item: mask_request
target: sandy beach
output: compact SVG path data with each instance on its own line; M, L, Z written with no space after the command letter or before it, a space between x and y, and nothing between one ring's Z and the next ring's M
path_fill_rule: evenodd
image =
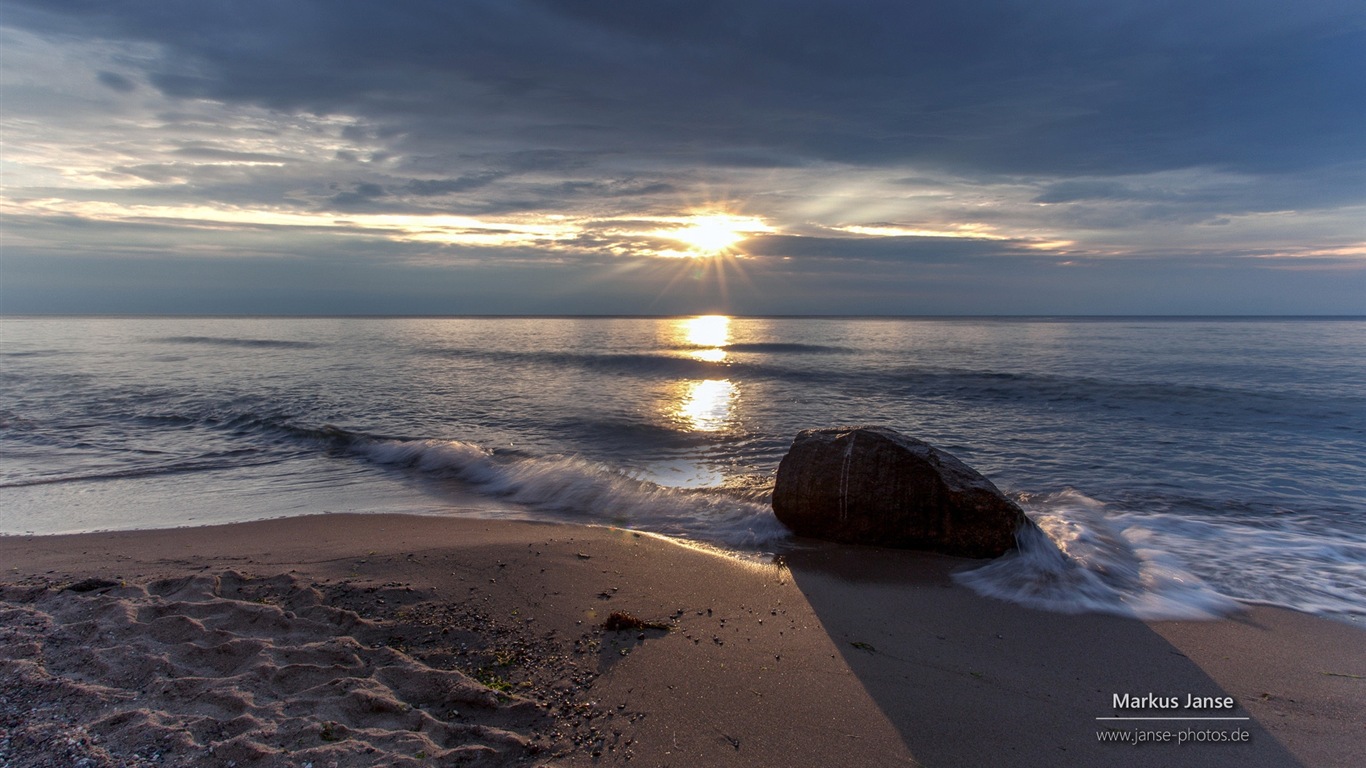
M906 552L814 545L777 563L742 562L629 531L533 523L387 515L326 515L201 528L0 539L4 586L0 594L0 766L367 766L371 765L978 766L1137 765L1346 766L1366 758L1366 633L1346 623L1258 606L1219 622L1146 622L1110 616L1047 613L977 596L949 578L973 561ZM605 629L612 613L626 613L651 626ZM1194 715L1222 720L1100 720ZM1231 706L1187 710L1189 696Z

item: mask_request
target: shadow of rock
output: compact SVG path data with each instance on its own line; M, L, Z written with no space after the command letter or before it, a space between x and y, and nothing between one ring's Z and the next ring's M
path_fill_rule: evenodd
M910 752L925 765L1059 766L1123 764L1133 766L1203 765L1249 767L1302 765L1279 741L1251 716L1241 700L1233 711L1115 710L1115 694L1222 697L1230 695L1189 658L1141 621L1116 616L1045 613L977 595L953 583L951 573L978 565L981 561L878 548L803 546L783 555L788 571L863 686L899 732ZM1098 720L1116 716L1143 717L1214 716L1249 718L1235 721L1144 720ZM1247 743L1176 743L1182 731L1220 738L1249 738ZM1173 734L1168 743L1111 741L1155 732Z

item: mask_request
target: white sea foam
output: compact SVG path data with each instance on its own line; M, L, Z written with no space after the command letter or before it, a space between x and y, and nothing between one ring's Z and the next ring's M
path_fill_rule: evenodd
M958 580L980 594L1043 609L1070 613L1102 612L1148 619L1192 619L1213 618L1237 610L1238 602L1211 587L1168 552L1148 546L1144 530L1136 525L1118 524L1106 514L1104 504L1072 490L1024 500L1026 510L1039 529L1024 529L1018 537L1019 549L984 566L958 575Z
M1122 526L1127 537L1146 551L1161 551L1166 557L1187 562L1190 570L1220 592L1245 602L1279 606L1319 614L1362 614L1366 601L1366 534L1329 529L1291 513L1275 519L1248 520L1186 517L1170 513L1144 514L1130 512L1112 516L1115 525Z
M639 480L578 457L497 456L479 446L461 441L421 440L364 441L355 448L377 463L412 467L426 473L453 477L478 492L530 507L539 512L573 522L617 526L699 540L722 546L751 550L766 548L791 536L765 505L713 494L663 487L647 481Z
M1366 541L1297 529L1288 522L1272 528L1243 525L1236 521L1182 518L1175 515L1119 512L1077 491L1026 496L1020 501L1039 528L1021 532L1018 550L956 578L980 594L1038 608L1066 613L1101 612L1147 619L1209 619L1237 611L1241 602L1260 602L1318 613L1356 613L1366 600ZM739 551L769 550L791 537L766 505L719 494L659 486L576 456L497 455L473 443L448 440L361 440L352 447L371 461L457 480L464 488L527 508L535 515L584 524L609 525L695 540Z

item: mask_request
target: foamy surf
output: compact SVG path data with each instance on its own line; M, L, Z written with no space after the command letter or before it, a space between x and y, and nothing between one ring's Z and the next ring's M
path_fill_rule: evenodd
M376 463L413 468L425 474L450 477L477 492L531 508L540 513L571 522L616 526L691 539L740 550L765 549L791 536L765 505L719 495L664 487L573 456L540 457L499 455L471 443L447 440L363 440L353 445L353 449Z
M1362 615L1366 599L1366 535L1349 532L1324 530L1320 523L1288 512L1275 519L1253 521L1218 518L1192 518L1169 513L1125 513L1115 514L1112 519L1136 545L1186 563L1191 571L1219 592L1243 602L1277 606L1322 615Z
M1305 531L1297 535L1166 515L1117 512L1102 502L1070 489L1059 493L1024 496L1020 502L1039 528L1021 531L1016 551L956 576L956 580L980 594L1039 609L1067 613L1105 613L1151 620L1212 619L1237 611L1241 602L1259 602L1322 613L1352 613L1363 600L1360 576L1366 573L1366 542L1317 540ZM464 489L527 509L531 516L581 524L614 526L702 543L740 554L780 550L792 535L774 516L768 504L723 494L662 486L577 456L542 456L497 453L475 444L456 440L394 440L343 433L350 450L377 464L410 469L429 477L453 479ZM1222 583L1220 573L1238 573L1238 558L1255 567L1241 571L1258 582L1268 579L1254 575L1278 572L1270 565L1277 557L1295 559L1296 548L1309 548L1306 559L1338 561L1341 573L1312 582L1279 573L1279 584L1258 583L1241 593L1236 583Z
M1036 608L1067 613L1099 612L1148 619L1211 619L1238 610L1238 602L1212 588L1169 553L1148 546L1146 534L1139 526L1118 524L1108 516L1103 503L1071 490L1022 500L1026 511L1039 528L1022 530L1017 538L1019 549L981 567L955 576L958 581L980 594Z

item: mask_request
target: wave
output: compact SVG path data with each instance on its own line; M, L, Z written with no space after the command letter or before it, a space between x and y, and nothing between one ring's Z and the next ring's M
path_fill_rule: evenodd
M1237 611L1248 599L1224 584L1205 580L1183 561L1207 555L1226 530L1217 526L1188 534L1180 544L1158 540L1157 530L1179 539L1181 531L1164 528L1162 521L1114 513L1104 504L1072 490L1021 499L1038 528L1021 531L1016 551L954 578L980 594L1054 612L1115 614L1148 620L1216 618ZM688 490L662 487L579 457L501 453L462 441L376 439L332 429L319 434L348 444L352 452L379 464L417 471L429 477L454 479L465 489L517 504L557 521L596 525L609 525L695 540L738 551L780 550L791 542L791 535L773 516L765 487L739 494L727 489ZM1366 544L1337 544L1354 550L1346 556L1354 565L1340 574L1339 587L1320 583L1310 560L1325 553L1306 553L1307 561L1295 569L1305 577L1283 588L1284 598L1276 601L1260 583L1247 590L1254 600L1315 612L1360 613L1366 597L1360 593L1362 563L1366 563ZM1234 562L1247 547L1226 548L1228 554L1213 572L1241 573ZM1282 580L1283 572L1258 564L1256 571ZM1272 537L1263 545L1275 549Z
M890 384L900 384L907 392L956 395L976 399L1046 403L1070 402L1105 406L1138 405L1145 409L1162 406L1175 410L1208 409L1217 413L1247 412L1271 415L1304 403L1303 396L1242 389L1234 386L1211 386L1147 380L1126 380L1089 376L991 371L945 368L913 368L874 374ZM1322 400L1310 404L1316 412L1336 406L1348 411L1364 403L1358 399L1348 398L1339 403Z
M249 466L262 466L277 463L272 459L243 462L239 460L227 461L220 459L203 459L182 461L146 466L135 466L119 469L100 470L58 475L50 475L27 478L0 483L0 488L18 488L58 484L72 482L87 482L130 479L197 472L210 472Z
M587 414L580 418L562 419L553 422L547 426L566 435L572 435L576 440L611 445L616 453L628 453L636 450L654 453L682 450L693 450L706 446L731 443L743 438L739 435L699 432L671 425L654 423L622 417L607 416L598 418Z
M719 347L727 352L766 353L798 353L821 354L851 353L856 350L847 348L823 345L796 343L762 342L734 343ZM716 347L699 346L695 345L682 348L687 350L712 349Z
M1150 418L1183 422L1198 421L1212 428L1249 422L1265 426L1295 426L1304 422L1330 420L1353 433L1365 429L1366 399L1348 396L1326 396L1308 399L1299 394L1227 386L1069 374L979 370L964 368L910 365L872 370L860 367L810 365L806 360L784 358L783 352L855 352L851 349L805 344L757 343L728 345L726 351L776 353L752 359L709 361L666 352L583 352L552 350L522 351L443 347L426 350L431 355L509 364L567 368L646 378L670 377L696 379L723 377L740 382L761 380L838 389L841 393L873 393L882 397L904 397L910 399L944 398L971 403L997 403L1044 408L1064 407L1128 411ZM677 351L707 349L711 347L681 347Z
M157 338L153 340L162 343L205 345L252 348L296 348L305 349L316 348L324 346L315 342L284 340L234 338L222 337L183 336Z
M1321 518L1287 513L1269 517L1194 517L1179 514L1123 513L1112 516L1114 524L1123 528L1128 537L1144 548L1163 552L1190 564L1190 570L1223 593L1244 602L1271 605L1319 614L1366 615L1366 534L1338 526L1325 528Z
M427 351L433 356L486 360L497 362L570 367L646 376L657 375L703 378L713 376L731 366L726 362L715 362L664 354L640 353L582 353L549 351L529 352L456 348L435 348Z
M25 350L23 351L0 351L0 357L17 358L46 357L53 357L71 355L72 353L62 350Z
M431 476L450 477L483 494L520 504L564 521L617 526L697 540L732 548L753 550L770 547L791 536L766 505L722 496L668 488L629 476L573 455L545 457L497 454L474 444L451 440L379 440L357 439L352 442L352 450L377 463L410 468Z
M1238 610L1239 603L1209 586L1169 552L1150 547L1138 527L1120 527L1107 517L1105 504L1070 490L1022 501L1037 528L1025 527L1017 536L1018 549L979 568L954 575L957 580L980 594L1046 610L1068 613L1100 612L1151 620L1215 618Z

